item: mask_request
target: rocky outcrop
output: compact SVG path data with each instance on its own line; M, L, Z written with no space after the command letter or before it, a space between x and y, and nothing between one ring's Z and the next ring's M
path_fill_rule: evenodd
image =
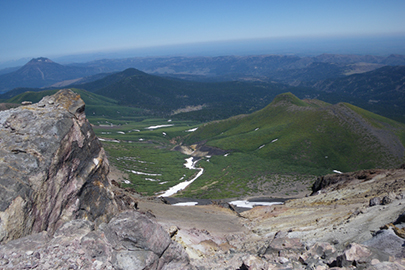
M80 96L69 90L62 90L52 96L43 98L39 103L1 112L0 113L0 269L175 269L191 269L188 256L183 247L171 240L169 234L157 223L149 219L146 215L136 211L137 202L129 192L113 186L107 177L109 166L105 153L84 114L85 105Z
M145 217L145 215L135 211L126 211L114 217L109 223L102 223L97 229L93 222L81 219L69 221L63 225L51 236L44 232L38 233L9 242L5 245L0 247L0 269L120 269L124 270L149 269L164 269L168 270L191 269L187 255L182 247L177 242L172 242L167 232L163 230L161 226Z
M79 95L69 90L62 90L54 95L43 98L39 103L0 112L0 242L4 242L34 233L46 230L51 233L67 221L78 218L84 218L97 223L107 222L118 209L114 201L110 183L106 177L109 167L104 150L94 133L84 113L85 105Z
M318 177L312 186L312 195L314 195L323 189L334 190L339 189L345 187L349 185L354 185L362 182L371 180L375 176L382 173L384 170L363 170L358 172L346 173L341 173L331 174L323 176Z

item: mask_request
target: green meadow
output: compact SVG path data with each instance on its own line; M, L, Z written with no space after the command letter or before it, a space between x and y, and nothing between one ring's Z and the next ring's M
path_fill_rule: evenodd
M234 116L227 119L204 123L193 120L170 118L159 118L142 109L117 105L118 101L78 89L72 89L80 94L86 105L86 114L96 134L100 139L107 153L109 162L127 175L121 186L132 188L143 195L154 196L185 180L190 179L197 174L199 170L191 170L184 167L185 159L190 157L172 149L178 145L205 145L226 150L224 155L208 156L202 157L196 166L204 169L204 173L188 187L174 196L217 199L259 195L271 196L275 194L288 196L307 191L317 176L331 173L335 170L346 172L363 169L396 166L405 160L397 157L372 134L382 134L396 140L401 144L405 145L405 125L345 103L333 105L317 100L301 100L290 93L279 95L266 107L250 114ZM15 97L7 102L38 101L45 95L53 94L56 90L40 92L28 92ZM193 133L189 131L197 128Z

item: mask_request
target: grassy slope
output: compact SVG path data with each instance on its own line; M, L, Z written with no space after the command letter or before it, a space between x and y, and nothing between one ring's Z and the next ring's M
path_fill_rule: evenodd
M80 89L72 88L72 90L80 95L86 105L86 116L93 122L108 122L121 123L133 120L144 119L145 112L140 109L118 105L118 101L116 100ZM44 91L29 91L18 95L5 101L9 103L20 103L23 101L30 101L37 104L44 96L52 95L59 90L46 90Z
M200 141L207 140L209 145L238 152L245 153L281 164L280 170L284 172L286 167L290 172L324 174L334 169L344 171L350 171L367 168L396 166L405 160L385 152L384 145L372 136L370 126L377 130L395 134L403 139L404 125L380 116L368 112L348 104L329 105L325 103L307 103L290 94L279 95L268 107L249 115L239 116L205 125L194 133L187 139L186 143L194 143ZM346 115L353 115L353 118Z
M207 144L229 150L229 156L215 156L199 161L198 166L205 168L204 174L188 188L177 196L208 198L219 198L234 197L263 192L269 195L282 191L284 186L291 186L290 194L294 195L295 183L304 183L309 186L315 175L331 173L333 169L348 171L361 168L390 167L395 163L382 164L372 159L376 157L388 161L393 159L376 142L364 135L361 125L355 122L347 122L343 116L349 113L361 115L362 123L366 123L377 130L384 130L388 127L405 143L404 125L347 104L331 105L317 100L303 101L290 94L279 95L268 107L249 115L239 115L226 120L212 122L204 125L186 138L185 142L189 144L208 139ZM118 106L117 101L87 92L75 89L86 103L86 113L93 124L114 124L114 127L95 127L96 134L100 137L121 140L121 143L103 143L109 156L110 162L123 170L134 170L163 175L155 178L129 173L130 185L140 192L151 195L164 190L182 181L181 177L191 178L197 171L188 170L183 166L184 160L187 156L171 150L173 143L181 141L186 135L185 131L198 125L196 121L173 121L174 126L155 130L146 130L147 126L169 124L168 119L151 119L143 115L139 109ZM52 92L39 93L27 93L13 100L16 102L27 100L35 101ZM157 180L151 181L145 178Z
M109 128L98 127L94 129L100 137L119 139L121 143L104 143L111 162L118 167L125 170L132 169L152 173L158 173L163 175L156 178L139 175L129 174L130 185L140 192L152 195L180 182L183 175L189 178L198 171L191 171L184 168L183 163L187 156L170 150L174 145L174 141L180 142L185 137L185 145L207 140L207 144L229 150L229 156L215 156L202 158L197 165L205 169L203 175L185 190L176 196L218 199L222 198L243 196L262 193L268 195L281 194L292 196L298 192L304 191L318 175L331 173L335 170L350 171L364 168L391 167L395 158L384 151L383 146L370 136L363 136L371 132L363 127L385 130L389 125L393 133L401 138L404 145L404 125L344 103L333 105L317 100L301 100L291 94L279 95L268 107L249 115L240 115L225 120L212 122L200 126L198 130L187 136L186 130L197 126L197 122L176 121L170 122L165 119L147 119ZM146 130L147 126L169 124L175 126L154 130ZM150 181L145 178L155 179L159 181ZM135 160L147 161L141 164Z

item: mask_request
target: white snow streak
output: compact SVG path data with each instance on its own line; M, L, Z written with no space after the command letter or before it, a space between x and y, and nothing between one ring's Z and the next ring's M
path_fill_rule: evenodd
M110 139L106 139L98 138L99 141L103 141L110 142L120 143L120 141L118 140Z
M182 182L170 188L162 194L158 196L160 197L168 197L173 195L179 191L184 189L198 178L203 174L204 170L203 168L196 168L195 166L198 161L199 160L193 161L193 157L191 157L186 159L186 163L184 165L186 168L195 170L199 170L198 174L192 179L191 180Z
M179 202L181 203L172 204L175 206L194 206L198 204L198 202Z
M166 125L159 125L147 127L144 129L152 130L160 128L174 126L173 124L170 124Z
M273 205L284 204L281 202L250 202L246 200L238 200L229 202L231 204L237 206L235 207L252 208L256 206L263 205L269 206Z
M132 170L127 170L135 174L141 175L152 176L161 176L161 174L153 174L141 172Z

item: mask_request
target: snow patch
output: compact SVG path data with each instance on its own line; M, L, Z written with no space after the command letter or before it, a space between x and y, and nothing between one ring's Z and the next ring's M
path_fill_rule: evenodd
M337 170L333 170L334 173L342 174L342 172Z
M169 124L167 125L159 125L147 127L144 129L153 130L160 128L174 126L173 124Z
M161 174L153 174L141 172L132 170L127 170L135 174L139 175L154 176L161 176Z
M197 127L198 128L194 128L184 131L187 132L193 132L197 130L199 128Z
M117 131L117 133L121 134L125 134L125 132L121 131Z
M175 206L194 206L198 204L198 202L179 202L181 203L172 204Z
M270 142L273 143L279 140L277 139L275 139Z
M237 207L248 208L252 208L256 206L267 206L283 204L282 202L250 202L246 200L238 200L229 202L231 204L236 206Z
M258 149L260 149L264 147L265 147L265 145L261 145Z
M168 197L173 195L179 191L184 189L198 178L203 174L204 170L203 168L197 168L195 167L196 163L200 160L193 161L194 158L192 157L186 159L186 163L184 165L186 168L194 170L199 170L198 174L192 179L188 181L187 180L176 185L170 188L162 194L158 196L160 197Z
M120 141L118 140L110 139L106 139L98 138L99 141L111 142L120 143Z

